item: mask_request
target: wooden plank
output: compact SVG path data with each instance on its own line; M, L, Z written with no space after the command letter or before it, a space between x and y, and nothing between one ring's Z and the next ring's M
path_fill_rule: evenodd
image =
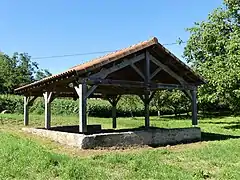
M144 74L133 64L131 64L131 66L139 75L139 77L140 75L143 80L145 79L145 78Z
M198 125L197 114L197 91L196 90L192 90L191 92L192 96L192 124L193 126L197 126Z
M122 60L124 61L120 63L112 66L112 67L105 69L97 73L90 76L88 77L91 78L104 78L108 76L106 75L108 75L123 68L139 61L144 59L145 57L144 53L134 57L130 59L128 59Z
M163 68L159 67L151 74L150 79L153 79L162 69Z

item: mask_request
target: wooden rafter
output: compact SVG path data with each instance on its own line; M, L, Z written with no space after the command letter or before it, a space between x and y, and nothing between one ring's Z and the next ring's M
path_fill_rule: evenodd
M113 65L113 66L107 69L105 69L95 74L89 76L88 78L104 78L108 75L123 68L139 61L145 58L145 55L144 54L140 54L140 55L134 57L130 59L127 58L122 61L121 63Z

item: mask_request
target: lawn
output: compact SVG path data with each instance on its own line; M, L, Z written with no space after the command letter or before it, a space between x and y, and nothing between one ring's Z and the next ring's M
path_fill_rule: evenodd
M23 122L22 115L0 115L0 179L239 179L240 175L240 117L226 117L207 119L201 119L199 125L202 129L203 133L203 142L155 148L148 147L113 150L80 150L76 148L65 147L49 140L38 137L22 132L21 129ZM190 127L191 123L190 119L175 119L172 117L151 117L151 125L159 127ZM144 122L143 118L118 118L118 128L126 128L142 126ZM54 116L52 121L54 125L78 124L78 117ZM101 123L104 128L111 128L111 119L105 118L97 118L89 117L89 124ZM30 120L30 126L43 126L44 120L44 116L31 115Z

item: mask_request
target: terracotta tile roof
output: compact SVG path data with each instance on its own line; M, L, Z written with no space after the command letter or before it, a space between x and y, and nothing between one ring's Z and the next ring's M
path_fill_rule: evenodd
M83 64L78 65L71 68L70 70L83 71L83 70L88 71L88 69L90 69L98 67L99 65L101 66L108 63L119 59L143 49L152 46L150 45L158 44L158 39L154 37L152 39L135 44L127 48L122 49L108 54L104 56L97 58Z
M15 89L15 92L19 92L25 89L31 88L47 82L54 81L63 78L76 75L80 75L84 73L105 65L109 63L120 59L144 49L150 47L154 45L156 45L168 54L177 61L184 66L200 79L204 81L201 77L194 72L186 65L175 56L171 53L159 43L157 38L155 37L154 37L149 40L138 43L126 48L113 52L101 57L94 59L90 61L73 67L62 73L54 75L51 76L24 86Z
M127 48L122 49L108 54L104 56L97 58L87 62L73 67L66 71L59 74L54 75L50 76L38 81L20 87L14 90L16 91L16 92L26 88L40 84L55 79L65 76L75 74L77 70L78 74L82 73L80 72L85 72L89 70L89 69L93 69L113 61L117 60L142 49L146 48L150 46L158 43L158 39L155 37L154 37L149 40L141 42L137 44L135 44Z

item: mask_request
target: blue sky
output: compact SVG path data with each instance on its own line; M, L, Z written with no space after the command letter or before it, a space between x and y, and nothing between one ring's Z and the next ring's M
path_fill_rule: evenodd
M59 55L112 50L123 48L128 46L148 39L153 36L157 37L160 43L164 44L176 42L179 37L183 40L187 40L189 35L184 29L188 27L192 27L194 22L205 20L210 12L222 4L222 0L131 0L121 0L117 1L109 0L84 0L74 0L70 1L62 0L43 0L39 1L21 0L2 0L0 15L1 19L0 38L0 51L10 55L14 52L27 52L32 58L37 57ZM49 69L54 74L64 71L71 67L104 54L96 54L90 55L60 58L33 60L39 63L40 67ZM184 44L178 45L166 46L167 48L184 61L181 57L183 52Z

